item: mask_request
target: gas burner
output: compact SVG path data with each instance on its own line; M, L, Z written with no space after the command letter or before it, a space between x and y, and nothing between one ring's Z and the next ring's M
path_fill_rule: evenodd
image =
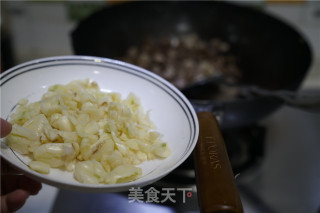
M223 132L223 135L231 164L234 174L240 173L259 162L263 158L264 152L265 134L266 130L265 127L258 125L254 125L245 127L226 131Z
M253 166L261 160L264 154L265 127L258 125L252 125L250 126L228 130L223 131L223 135L232 168L235 175L244 171L249 168ZM194 167L193 154L189 158L176 169L166 176L159 181L154 184L160 186L164 186L168 187L173 186L191 187L195 187L196 182L195 178Z

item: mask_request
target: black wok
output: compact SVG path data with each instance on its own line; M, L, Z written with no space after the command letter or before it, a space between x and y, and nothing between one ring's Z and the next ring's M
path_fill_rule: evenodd
M169 1L161 2L137 2L119 4L104 8L81 21L72 33L72 42L75 54L82 55L89 55L113 58L117 58L123 56L131 45L141 45L146 37L159 38L181 35L196 32L204 41L214 37L230 43L231 51L237 58L239 68L244 72L240 83L247 85L253 85L272 90L296 90L302 81L311 63L311 50L305 38L291 26L256 9L221 2L209 1L192 2L186 1L173 2ZM259 120L281 106L282 102L276 99L260 97L247 97L242 99L237 98L227 101L220 102L216 101L210 106L211 110L224 112L220 124L222 130L250 124Z

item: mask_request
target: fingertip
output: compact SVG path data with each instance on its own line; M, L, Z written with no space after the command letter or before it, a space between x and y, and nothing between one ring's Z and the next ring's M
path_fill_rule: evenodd
M29 195L34 195L38 194L38 193L41 189L42 188L42 184L41 183L37 181L32 179L25 176L20 180L20 187L25 190L29 192L31 194Z
M8 122L5 120L1 118L0 119L0 137L4 137L8 135L11 131L12 129L12 125Z
M35 195L39 193L39 192L42 188L42 184L36 181L34 181L33 186L33 188L30 192L31 195Z
M2 205L1 209L2 211L4 207L5 212L14 212L21 208L25 203L29 196L29 194L27 191L20 189L18 189L14 191L8 194L7 194L0 199L4 199L0 201Z

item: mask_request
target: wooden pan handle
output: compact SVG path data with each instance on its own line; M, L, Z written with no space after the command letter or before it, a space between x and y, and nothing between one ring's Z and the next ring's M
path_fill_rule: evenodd
M198 112L198 116L200 128L199 138L194 152L197 183L197 189L201 213L215 213L222 212L239 213L243 212L241 201L236 187L235 180L227 153L222 135L220 130L219 125L214 116L211 112Z

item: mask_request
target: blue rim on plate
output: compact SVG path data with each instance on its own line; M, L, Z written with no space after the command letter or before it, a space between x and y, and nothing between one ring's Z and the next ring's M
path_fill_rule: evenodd
M184 124L188 129L183 130L187 135L188 141L183 141L185 149L179 156L174 156L176 159L172 166L159 174L144 179L140 178L132 182L117 184L98 184L100 185L66 183L50 178L50 175L45 175L34 172L27 167L23 168L18 162L12 160L12 156L8 156L8 152L3 152L3 144L1 144L1 155L15 167L20 170L25 174L48 184L63 188L87 191L95 191L108 192L123 191L135 186L145 186L162 178L176 168L187 159L192 152L196 144L198 138L199 130L198 122L196 114L192 106L186 97L176 88L170 83L164 79L149 71L131 64L116 60L104 58L87 56L59 56L40 59L27 62L12 68L0 75L0 86L1 92L8 84L12 84L18 78L24 78L29 75L39 76L38 70L43 70L49 68L58 68L75 67L73 66L100 70L94 72L103 72L109 70L120 72L125 75L152 84L155 89L160 90L164 95L169 97L180 110L188 124ZM1 97L1 108L6 110L1 111L1 118L7 118L12 112L17 103L15 103L5 100L9 96L5 96L3 101ZM19 154L12 150L11 151L22 163L26 164ZM152 174L159 166L148 171ZM4 89L4 94L8 93L8 89ZM143 174L144 177L150 174ZM76 76L74 80L79 79ZM168 120L168 124L172 123ZM4 143L3 139L0 143ZM131 82L124 82L128 84Z

